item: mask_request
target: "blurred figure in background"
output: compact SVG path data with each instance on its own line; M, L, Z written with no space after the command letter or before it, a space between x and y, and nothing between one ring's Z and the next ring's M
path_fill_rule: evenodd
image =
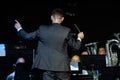
M97 51L97 55L105 55L106 66L109 66L109 63L106 50L105 47L101 46L102 47L98 47Z
M6 77L6 80L18 80L18 79L15 79L15 75L16 75L16 69L19 64L24 64L26 62L25 59L22 57L17 58L17 60L15 64L12 65L16 68L14 69L15 70ZM25 80L22 77L20 77L21 78L21 80ZM22 73L21 73L22 74ZM19 80L20 80L20 79Z
M104 46L100 46L99 48L98 46L97 53L99 55L105 55L105 59L106 63L106 68L101 69L100 72L101 75L99 76L99 80L115 80L115 76L114 71L113 69L107 68L108 67L110 67L110 62L108 56L107 57L108 54L105 47Z
M88 75L88 71L84 68L82 68L81 62L82 62L79 54L74 54L73 56L72 54L71 61L71 62L75 64L72 65L75 65L76 62L77 66L73 67L71 64L71 68L73 68L79 71L80 69L81 71L80 70L81 74ZM87 55L86 51L84 55ZM80 68L81 66L81 70Z
M71 58L71 62L80 62L80 56L78 54L74 54Z
M80 54L83 55L90 55L88 51L84 51Z

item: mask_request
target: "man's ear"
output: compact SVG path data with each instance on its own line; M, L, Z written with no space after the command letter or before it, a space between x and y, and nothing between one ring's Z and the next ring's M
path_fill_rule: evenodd
M62 22L64 19L64 17L62 17Z
M64 20L64 17L62 17L62 20Z
M53 16L51 14L51 20L53 20Z

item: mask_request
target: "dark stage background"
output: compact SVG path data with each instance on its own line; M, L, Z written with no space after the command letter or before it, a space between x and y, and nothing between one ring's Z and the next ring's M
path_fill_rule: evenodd
M42 24L47 24L51 23L50 18L50 14L53 9L57 7L58 7L62 8L65 12L65 19L63 23L63 24L72 29L73 33L77 34L78 32L75 26L75 24L79 27L80 31L83 31L85 35L85 39L83 41L83 48L85 44L93 42L105 42L110 39L115 38L112 34L120 32L119 28L120 24L120 13L119 11L120 7L119 3L111 0L107 1L103 0L98 1L86 0L65 0L63 1L59 0L45 1L47 0L37 2L35 1L31 2L33 1L26 2L28 1L22 1L17 0L19 1L8 2L8 1L1 2L0 9L1 10L0 13L1 13L0 18L0 23L1 27L0 32L0 43L5 43L8 49L14 48L14 45L20 43L24 44L28 48L32 49L36 47L36 41L26 41L18 37L17 33L14 27L14 20L16 19L21 23L23 27L27 32L31 32L35 30ZM7 62L4 63L7 64Z
M19 38L18 37L16 31L14 28L14 20L17 19L22 25L25 30L29 32L36 30L41 24L47 24L51 23L50 18L50 14L53 8L59 7L63 9L66 15L63 24L72 29L73 33L78 33L77 29L76 29L74 24L76 24L79 28L80 30L84 32L85 36L85 38L83 41L83 43L87 43L94 42L104 41L108 39L112 39L110 38L113 37L113 33L115 33L119 32L119 25L120 27L119 18L120 18L119 14L120 12L118 11L120 6L119 6L118 2L115 2L111 0L107 1L95 1L83 0L85 1L77 0L67 0L63 1L59 0L54 0L47 2L49 1L44 0L44 1L37 2L33 1L34 2L30 1L29 2L25 1L12 2L3 2L1 6L1 16L0 14L1 21L0 38L0 42L2 42L10 44L16 42L17 42L21 39ZM5 4L7 3L9 3L10 4Z

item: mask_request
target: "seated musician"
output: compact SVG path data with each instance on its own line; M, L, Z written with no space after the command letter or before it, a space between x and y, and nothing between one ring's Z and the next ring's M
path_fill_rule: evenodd
M71 69L78 70L79 70L79 67L83 68L82 69L81 74L86 75L88 75L88 71L86 70L84 69L86 68L84 68L80 65L77 63L81 63L80 55L79 54L75 54L73 55L72 55L71 59L71 63L73 63L77 65L77 66L70 65Z

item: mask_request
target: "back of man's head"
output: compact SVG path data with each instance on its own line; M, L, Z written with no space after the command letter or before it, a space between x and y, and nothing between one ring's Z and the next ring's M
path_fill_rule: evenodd
M64 11L63 10L59 8L55 8L52 12L53 17L55 15L57 15L63 17L64 15Z

